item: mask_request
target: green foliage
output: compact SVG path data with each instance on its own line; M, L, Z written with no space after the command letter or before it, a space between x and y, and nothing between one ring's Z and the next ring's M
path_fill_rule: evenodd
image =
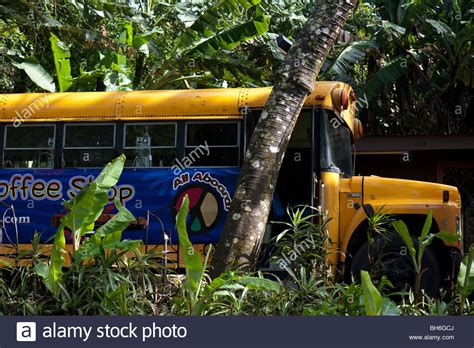
M382 306L382 296L375 287L372 282L369 273L366 271L361 271L361 281L363 292L364 303L365 307L366 315L372 316L376 316L381 314Z
M189 50L188 53L192 55L196 52L206 55L212 54L221 49L230 50L238 46L242 42L252 39L267 32L269 25L269 18L263 16L254 20L244 23L215 35L205 40Z
M116 218L96 230L96 234L80 246L86 258L75 258L70 266L62 269L63 273L58 295L53 296L48 284L35 270L42 261L38 234L33 241L33 249L22 255L32 261L32 266L7 266L0 269L0 313L14 315L170 315L367 315L429 315L474 314L474 310L464 296L462 307L458 302L458 297L454 296L448 301L442 292L439 298L431 298L424 293L417 297L411 290L395 302L391 299L399 293L387 294L387 289L393 288L392 284L383 277L376 287L367 272L362 272L362 284L330 283L328 279L312 269L310 263L308 268L302 267L294 271L288 267L289 279L280 280L272 274L227 272L212 280L207 275L205 271L210 250L208 248L204 262L193 254L185 255L185 266L189 269L185 278L172 274L160 277L162 253L155 250L143 255L135 241L121 241L115 234L126 226L131 216L119 204ZM467 296L472 289L472 271L468 272L470 259L465 260L458 279L458 292ZM185 198L177 217L181 247L190 246L185 226L188 204ZM422 232L425 241L429 236L429 218ZM113 236L114 243L105 243L106 236ZM188 272L193 267L203 272ZM296 222L306 217L300 214Z
M348 76L354 65L360 62L366 55L369 51L377 48L377 43L369 40L361 40L343 44L339 47L340 51L330 64L324 71L322 77L319 79L330 79L332 78L338 80L348 81L349 76Z
M354 283L347 285L338 283L326 285L324 279L316 278L314 274L309 274L302 268L298 274L291 272L292 281L296 284L296 288L292 287L286 289L286 293L280 294L281 299L274 300L279 311L275 314L292 315L299 315L302 313L305 315L401 315L396 303L388 297L381 295L382 289L387 285L392 285L384 278L380 283L378 289L374 287L368 274L363 277L363 284L358 284Z
M382 65L378 71L371 76L366 83L363 88L363 94L367 97L368 101L372 101L373 98L379 95L381 90L382 90L388 85L394 84L398 80L405 74L408 69L408 62L405 56L399 56Z
M60 292L60 288L63 278L63 274L62 269L64 265L65 241L64 230L64 226L65 225L61 224L58 229L56 233L50 259L48 263L39 263L35 265L35 271L43 280L47 288L56 296L58 296Z
M365 315L364 305L362 299L362 289L359 284L353 283L349 285L338 283L331 286L327 285L321 285L316 288L312 298L312 302L303 306L303 315L349 315L356 316ZM297 311L295 315L300 314Z
M204 275L205 267L202 263L200 255L196 253L189 239L186 228L186 221L189 210L189 200L187 196L185 196L179 211L176 217L176 226L178 233L180 247L183 251L186 273L186 287L189 291L190 306L193 308L197 300Z
M462 313L465 303L466 299L474 292L474 245L469 246L469 252L467 256L463 260L460 266L457 281L457 290L461 297L459 303L459 312Z
M97 259L93 262L81 264L74 263L67 268L64 273L59 296L52 296L45 283L35 270L37 263L31 266L19 266L0 269L0 314L15 315L153 315L169 313L170 299L175 290L174 286L170 283L166 283L157 274L161 269L161 254L153 251L144 256L138 250L134 250L127 260L122 258L117 260L114 255L110 257L116 260L113 264L106 259Z
M422 231L418 239L418 250L416 250L413 242L413 238L404 222L400 220L392 222L393 227L401 237L408 250L414 268L416 273L415 289L415 293L420 294L421 290L420 285L422 275L424 271L422 268L422 261L425 249L431 244L434 238L438 238L449 243L453 243L459 240L459 235L453 233L442 231L435 234L430 233L432 222L432 213L430 210L426 218Z
M70 61L71 56L69 47L65 43L60 41L58 37L52 33L51 34L50 41L54 59L59 86L59 92L64 92L68 90L72 85L72 79Z
M404 222L400 220L392 222L392 225L397 232L401 237L406 246L407 246L409 254L412 259L413 264L417 272L420 272L419 268L422 266L418 264L416 257L416 253L417 253L411 236L409 230L408 232L408 228Z
M394 301L387 297L382 296L379 290L373 284L369 274L367 271L361 271L361 283L363 294L363 299L365 311L365 314L369 316L377 316L381 315L386 316L395 316L400 315L401 312ZM379 288L381 289L387 284L391 286L390 282L384 278L380 283Z
M73 259L79 267L84 260L91 259L111 264L117 261L126 253L137 248L139 241L121 241L123 231L135 218L119 201L115 202L118 212L111 220L96 230L92 237L80 243L85 234L94 230L95 221L99 218L108 202L108 192L119 180L125 161L125 156L122 155L105 166L105 167L93 182L87 185L74 197L63 205L69 210L63 218L55 236L50 259L47 263L39 263L35 265L35 271L43 280L47 288L57 297L61 294L63 283L63 274L65 247L64 229L68 227L72 231L74 250ZM119 254L114 253L115 249L123 249Z
M472 102L472 79L474 68L471 57L473 48L472 43L473 36L472 23L469 13L470 1L466 0L455 1L377 0L366 0L361 2L347 26L352 33L361 39L374 41L377 47L368 51L363 60L358 62L350 73L352 83L358 93L369 100L368 110L359 109L360 115L367 118L368 122L366 128L368 134L396 134L458 133L473 132L472 125L468 118ZM456 112L451 105L459 106Z
M287 213L289 222L275 222L275 224L285 227L281 232L272 239L275 248L272 254L271 261L279 265L281 269L290 269L294 272L298 272L302 267L313 270L323 277L330 278L329 268L326 263L327 251L327 246L330 242L325 231L327 222L321 225L314 223L319 217L319 213L315 208L304 206L302 207L288 208Z
M24 70L30 79L37 85L45 90L50 92L54 92L56 87L51 76L41 65L34 57L29 57L20 63L12 62L12 65L20 69Z
M122 241L122 233L135 218L129 210L122 206L121 202L116 199L115 204L118 211L110 220L96 230L93 236L81 244L80 248L74 255L75 261L79 263L90 258L103 260L107 258L115 262L116 260L110 256L106 257L106 250L115 251L118 249L124 250L115 256L117 259L124 255L128 251L137 249L140 244L140 241L134 240L126 240Z
M466 298L474 291L474 245L471 245L469 249L468 255L464 258L459 271L457 280L459 288L459 292Z
M64 226L72 230L74 247L76 251L79 247L79 242L86 232L94 231L94 223L101 215L105 206L108 202L109 198L108 194L110 189L117 183L122 172L125 161L125 155L121 156L108 163L94 181L87 185L75 196L69 201L63 204L69 210L63 219Z
M207 249L204 264L199 254L195 252L186 229L186 221L189 210L189 200L186 195L176 217L176 227L178 231L180 248L183 250L186 276L181 289L181 296L175 297L173 312L178 314L199 315L210 314L216 311L222 312L222 305L221 300L227 301L228 299L237 300L234 293L230 290L238 290L243 292L242 301L249 290L274 292L278 292L282 289L279 284L267 279L246 275L242 275L232 272L224 273L207 284L206 270L210 249Z
M392 220L391 214L387 214L383 211L383 207L375 211L373 215L368 217L367 235L369 243L371 244L373 243L373 239L375 235L383 235L387 232Z
M150 2L145 11L126 3L119 5L94 1L87 1L30 3L22 0L14 6L1 5L0 18L10 26L17 27L25 42L0 41L0 47L12 48L16 45L26 52L32 52L25 46L34 46L35 57L41 57L41 64L47 72L56 71L61 91L112 90L206 87L221 86L224 81L236 86L258 84L269 85L270 70L264 71L273 64L272 56L278 50L269 44L274 39L265 36L271 30L272 20L281 14L274 11L273 5L259 0L245 1L230 1L196 2L192 4L177 2ZM44 83L38 84L38 79L28 80L20 76L11 81L14 85L23 84L29 89L45 88ZM14 60L20 64L24 62L24 55L16 55ZM7 57L6 65L10 66L13 58ZM280 32L277 25L273 30Z

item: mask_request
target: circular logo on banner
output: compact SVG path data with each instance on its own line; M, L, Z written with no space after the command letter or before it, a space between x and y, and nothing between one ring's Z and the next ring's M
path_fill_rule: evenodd
M186 195L188 195L189 201L189 210L187 227L189 232L193 234L204 234L210 231L218 224L220 216L219 197L215 191L208 185L197 183L199 184L189 184L182 188L176 195L174 205L177 212L181 206L183 200Z

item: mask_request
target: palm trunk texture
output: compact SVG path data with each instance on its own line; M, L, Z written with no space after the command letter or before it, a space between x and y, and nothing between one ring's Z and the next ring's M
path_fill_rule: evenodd
M236 186L236 190L212 264L211 275L216 276L229 269L237 269L250 270L255 268L279 172L288 143L307 95L312 92L315 80L329 52L354 5L354 0L321 0L318 7L298 34L294 43L277 73L274 86L266 106L262 112L250 141Z

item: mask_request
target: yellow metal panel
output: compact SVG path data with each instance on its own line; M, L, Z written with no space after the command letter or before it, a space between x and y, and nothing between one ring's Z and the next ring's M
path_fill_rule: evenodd
M410 180L385 178L374 176L369 176L364 178L364 203L368 203L373 205L396 204L400 201L404 202L408 201L414 204L419 203L443 203L443 191L449 191L451 200L458 196L458 192L455 187L441 184Z
M345 241L348 233L351 235L360 222L348 232L348 229L352 226L354 219L362 213L363 218L367 218L362 208L362 177L358 176L350 178L345 178L341 179L340 200L340 210L339 214L340 218L339 227L339 243ZM342 252L345 253L345 248L341 248ZM360 206L356 209L357 204ZM344 254L340 257L344 258Z
M42 93L14 94L0 94L0 122L22 122L87 121L142 120L175 119L239 119L243 117L242 108L263 108L266 104L272 88L264 88L205 89L195 90L174 90L115 92ZM305 106L317 106L330 109L334 108L331 95L331 91L335 88L344 88L350 92L350 86L337 82L317 82L314 91L306 99ZM343 112L343 117L352 128L351 112Z
M456 187L440 184L409 180L384 178L371 176L364 179L364 202L375 206L386 207L387 212L392 213L426 214L432 209L434 220L438 223L439 229L456 233L455 218L456 214L460 215L460 194ZM450 202L443 202L443 191L449 191ZM459 242L454 245L460 245Z
M440 229L454 233L456 232L455 219L455 215L461 216L459 192L455 187L447 185L417 181L370 176L364 178L364 182L363 186L364 190L363 203L372 205L375 211L382 209L383 213L398 215L413 214L426 215L431 209L433 217ZM347 196L346 191L360 192L358 185L354 185L355 180L360 180L360 177L354 177L351 179L343 179L341 184L340 221L340 229L341 233L340 240L342 250L346 250L351 237L355 230L367 217L363 209L359 209L353 214L345 206L343 197ZM443 191L449 191L450 195L450 202L443 202ZM450 244L459 248L461 244L459 243ZM344 252L341 257L342 262L345 258Z
M172 118L186 115L191 116L242 117L242 114L239 109L239 97L240 89L211 89L209 90L189 90L183 91L179 90L157 91L138 91L123 93L124 97L119 100L117 108L119 109L118 116L125 117L147 118L154 115Z
M327 172L321 172L321 182L325 185L319 197L321 197L321 203L323 211L323 215L324 219L328 219L327 228L328 235L332 244L328 248L328 260L329 264L334 266L337 265L339 258L339 212L340 211L339 204L340 178L339 173Z
M21 122L44 121L54 121L66 119L96 120L113 118L115 114L115 108L118 92L82 92L80 93L51 93L11 94L7 96L2 107L1 121L6 122L12 122L18 118Z
M342 252L340 257L340 261L343 262L345 261L347 248L350 240L354 232L357 228L363 221L367 219L367 216L365 212L362 207L357 210L350 220L346 222L347 228L343 230L341 227L341 236L340 247ZM352 257L355 255L351 255Z

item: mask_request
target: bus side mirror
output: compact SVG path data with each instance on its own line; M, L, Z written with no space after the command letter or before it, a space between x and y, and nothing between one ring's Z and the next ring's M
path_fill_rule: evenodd
M279 35L276 39L277 47L286 54L287 54L293 44L293 42L289 39L283 35Z

